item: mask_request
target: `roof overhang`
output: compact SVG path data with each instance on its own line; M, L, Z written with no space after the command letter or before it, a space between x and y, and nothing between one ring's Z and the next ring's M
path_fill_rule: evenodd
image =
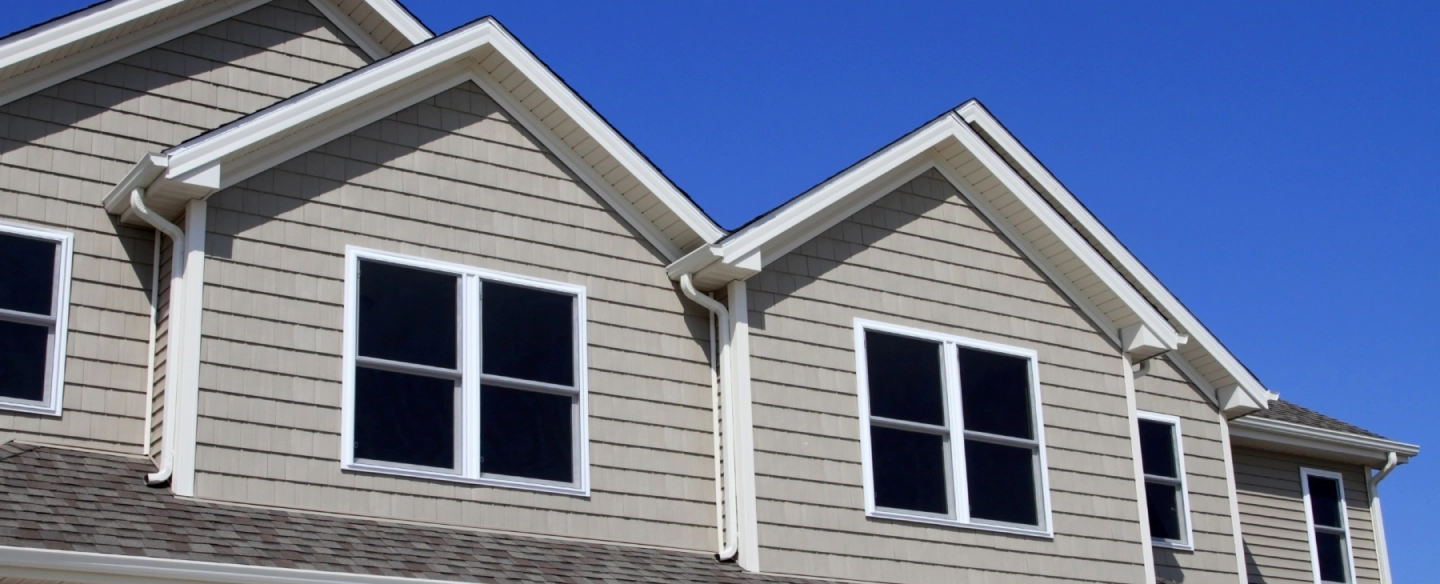
M1419 446L1380 438L1341 432L1277 420L1252 417L1243 417L1229 421L1229 428L1232 444L1326 459L1378 466L1383 466L1390 453L1395 453L1399 462L1404 463L1419 453Z
M0 546L0 562L5 576L43 581L101 584L149 584L158 582L176 584L441 584L451 583L437 580L248 565L242 564L199 561L6 546Z
M583 101L493 19L486 18L460 28L407 51L344 76L257 113L140 161L103 201L106 210L132 223L128 197L135 188L147 188L147 205L166 217L178 215L189 200L200 199L429 97L468 81L481 87L672 262L689 249L718 240L724 232Z
M731 235L720 244L698 248L669 267L672 279L690 272L698 288L715 289L732 280L742 280L926 171L936 169L1063 290L1110 339L1138 361L1178 349L1186 339L1108 262L961 118L960 108L934 120Z
M1280 394L1269 391L1159 280L980 103L972 100L957 109L957 115L986 139L1018 173L1022 173L1037 194L1099 253L1130 286L1180 334L1189 336L1190 340L1178 349L1179 360L1184 361L1187 376L1213 394L1228 418L1266 408Z
M196 0L110 0L56 19L0 40L0 104L5 104L61 82L257 7L271 0L230 0L207 2ZM309 0L360 46L375 58L403 50L433 36L423 25L393 0Z

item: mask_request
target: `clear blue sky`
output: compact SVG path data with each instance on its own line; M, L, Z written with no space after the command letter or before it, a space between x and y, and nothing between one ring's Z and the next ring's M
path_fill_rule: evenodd
M488 13L496 16L723 225L735 228L969 97L978 97L1270 387L1287 398L1399 440L1440 450L1436 365L1440 346L1440 234L1440 3L1221 2L1193 4L896 2L597 2L401 0L438 33ZM1440 472L1433 452L1398 470L1383 486L1396 581L1429 582L1440 569L1440 507L1433 503ZM13 30L85 4L88 0L13 3L0 16L0 29Z

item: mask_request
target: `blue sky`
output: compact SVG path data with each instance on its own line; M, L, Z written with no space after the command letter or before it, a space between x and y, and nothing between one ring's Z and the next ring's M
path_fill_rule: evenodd
M895 2L867 4L838 2L594 2L401 0L438 33L485 14L494 14L725 227L736 227L970 97L978 97L1272 389L1297 402L1403 441L1440 448L1434 365L1440 348L1440 235L1440 161L1440 3L1220 2L1194 4ZM1440 569L1434 495L1440 467L1424 454L1385 482L1386 518L1397 582L1427 581ZM11 31L80 6L88 0L7 5L0 29Z

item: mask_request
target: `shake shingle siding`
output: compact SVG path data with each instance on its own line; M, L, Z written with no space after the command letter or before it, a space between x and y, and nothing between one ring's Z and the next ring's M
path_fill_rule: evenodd
M1226 482L1226 459L1221 434L1220 415L1200 391L1177 371L1166 357L1152 360L1149 374L1136 380L1137 406L1140 410L1180 417L1190 506L1189 519L1193 524L1194 552L1155 548L1157 576L1178 582L1195 583L1199 582L1234 583L1237 566L1228 488Z
M148 301L153 239L150 230L121 226L100 207L101 200L141 156L176 144L368 63L368 59L305 0L279 0L118 61L0 107L0 219L64 229L76 234L63 418L0 413L0 434L112 450L138 452L143 448Z
M1314 583L1300 472L1301 467L1342 473L1356 577L1359 582L1380 582L1363 467L1241 447L1235 449L1236 476L1249 582L1260 584Z
M705 313L686 302L664 272L665 261L475 85L467 82L266 171L211 198L203 328L197 496L226 500L700 550L713 548L715 539L714 447ZM347 244L586 286L587 293L592 495L588 498L346 472L340 470L344 254Z
M1119 351L940 175L931 170L767 266L749 285L757 485L762 570L878 582L988 581L1021 582L1135 582L1143 579L1133 467ZM1033 349L1039 352L1055 535L1053 540L865 518L852 325L858 317Z

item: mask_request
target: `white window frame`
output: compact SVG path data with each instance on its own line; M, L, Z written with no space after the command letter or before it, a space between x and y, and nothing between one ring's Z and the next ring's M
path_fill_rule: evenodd
M586 289L582 286L347 245L345 265L341 462L344 470L517 489L585 497L590 495L586 329ZM457 462L454 472L382 461L357 460L354 454L355 373L358 357L358 268L361 259L455 275L460 279L461 300L457 328L460 338L459 370L455 375L461 383L461 399L456 400L457 415L460 420L456 450ZM481 374L480 346L483 318L480 288L484 281L508 284L565 294L575 297L573 330L575 374L574 388L551 384ZM576 407L572 411L574 482L566 483L537 479L480 474L480 394L482 382L537 392L578 396ZM426 366L385 362L370 364L402 372L403 368L434 369Z
M0 320L27 324L51 326L50 340L47 344L47 364L43 398L37 401L0 397L0 410L4 410L57 417L61 415L65 382L65 373L73 248L73 234L69 232L0 220L0 233L8 235L40 240L57 244L53 285L51 315L44 316L12 311L0 310Z
M1307 531L1307 536L1312 564L1313 579L1316 584L1327 584L1321 578L1320 561L1315 533L1317 528L1342 535L1345 543L1345 559L1347 584L1354 584L1356 580L1351 532L1349 528L1348 507L1345 490L1343 473L1302 467L1300 472ZM1341 527L1317 526L1314 521L1310 495L1309 480L1311 476L1335 480L1337 485L1339 512Z
M857 318L854 324L859 414L866 516L873 518L904 521L1047 538L1054 538L1046 445L1037 351L904 326ZM865 337L867 331L880 332L940 343L942 348L942 382L946 412L944 427L896 420L876 425L945 435L949 439L946 445L947 489L951 512L946 515L876 507L870 432L873 419L871 415ZM1029 361L1031 413L1036 438L1033 444L1019 439L969 432L964 429L957 346L1023 358ZM964 446L966 436L981 437L990 442L1037 448L1037 499L1039 526L1032 526L975 519L970 516Z
M1177 468L1178 479L1154 475L1145 474L1143 478L1146 483L1155 482L1179 487L1181 498L1179 513L1182 524L1182 540L1174 540L1152 537L1152 546L1193 552L1193 526L1188 487L1188 475L1186 469L1183 442L1184 436L1180 418L1176 416L1144 411L1137 411L1137 419L1170 425L1172 429L1172 442Z

